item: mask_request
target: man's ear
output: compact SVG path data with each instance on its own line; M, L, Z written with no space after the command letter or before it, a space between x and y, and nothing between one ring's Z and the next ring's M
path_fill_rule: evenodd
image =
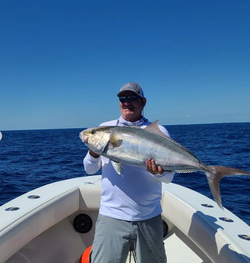
M146 98L142 98L142 104L144 108L145 106L147 101Z

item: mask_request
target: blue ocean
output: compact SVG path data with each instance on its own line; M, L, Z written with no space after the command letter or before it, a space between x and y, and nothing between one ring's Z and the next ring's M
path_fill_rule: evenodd
M79 133L83 128L81 129L32 130L23 131L2 131L3 138L0 142L0 205L26 192L49 183L61 180L78 177L86 176L82 162L87 150L85 146L79 138ZM225 123L221 124L177 125L165 126L168 130L172 138L179 142L190 150L204 163L210 165L219 165L228 166L250 171L250 123ZM232 176L223 178L220 182L223 205L234 213L250 225L250 177L246 176ZM174 183L182 185L192 189L212 198L206 178L204 174L200 172L186 174L177 174L174 179Z

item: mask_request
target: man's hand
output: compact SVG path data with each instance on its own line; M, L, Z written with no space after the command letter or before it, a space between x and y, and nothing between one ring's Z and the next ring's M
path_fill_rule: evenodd
M97 158L101 155L99 155L90 150L89 151L90 155L95 158Z
M157 166L154 160L155 159L149 159L151 158L147 159L146 163L146 167L147 171L148 171L152 174L163 174L164 172L161 166Z

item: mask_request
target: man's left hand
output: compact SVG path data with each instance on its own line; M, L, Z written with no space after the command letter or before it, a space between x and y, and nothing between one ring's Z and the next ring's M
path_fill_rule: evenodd
M148 171L152 174L163 174L164 172L161 166L156 165L156 164L154 159L149 159L151 158L147 159L146 163L146 167L147 171Z

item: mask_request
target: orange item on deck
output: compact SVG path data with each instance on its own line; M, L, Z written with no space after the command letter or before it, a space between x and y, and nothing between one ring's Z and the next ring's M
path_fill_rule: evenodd
M89 257L90 259L90 254L92 246L89 246L83 253L79 261L79 263L90 263Z

